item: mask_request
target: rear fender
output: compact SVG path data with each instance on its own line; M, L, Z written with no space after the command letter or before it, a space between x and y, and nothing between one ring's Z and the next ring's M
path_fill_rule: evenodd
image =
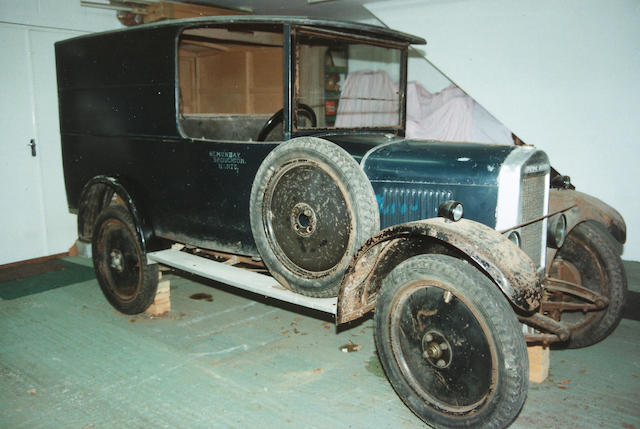
M116 178L107 176L97 176L93 178L84 186L80 196L78 207L78 236L80 240L90 243L93 235L93 229L95 220L100 212L105 206L116 203L125 205L129 210L135 223L138 235L141 241L143 251L147 252L147 243L153 234L153 231L140 211L133 194L130 190L131 186L127 187L122 181Z
M393 226L385 229L368 240L354 256L343 278L338 298L336 322L340 324L350 321L362 316L374 308L378 292L385 277L400 262L418 254L433 253L449 254L474 264L500 288L511 303L520 310L531 312L539 306L542 288L536 266L526 254L500 233L480 223L464 219L454 222L441 218L433 218Z

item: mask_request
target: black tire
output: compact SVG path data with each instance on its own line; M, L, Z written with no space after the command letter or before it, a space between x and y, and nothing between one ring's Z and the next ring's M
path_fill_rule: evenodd
M250 205L250 219L253 236L258 250L266 266L278 281L293 291L309 296L318 297L336 296L342 276L356 250L379 229L379 212L374 192L368 179L356 161L344 150L328 141L311 137L300 137L281 144L268 155L257 172L252 187Z
M575 226L568 235L562 247L558 250L550 269L550 276L578 284L604 296L609 300L608 306L602 310L586 312L580 310L563 312L551 316L567 324L571 334L566 346L570 348L582 348L596 343L607 337L617 326L621 318L627 287L627 280L623 264L617 247L609 233L593 221L588 221ZM564 300L580 302L577 298L566 296Z
M137 234L134 222L126 207L118 205L112 205L105 208L98 216L95 223L92 241L92 252L94 268L99 284L104 295L111 305L119 311L125 314L137 314L146 310L154 300L158 284L158 264L149 265Z
M399 264L385 279L377 299L375 311L375 341L382 366L395 391L410 409L425 422L436 427L477 427L490 428L507 426L518 414L527 395L529 366L525 340L515 314L507 300L495 284L468 263L446 255L417 255Z

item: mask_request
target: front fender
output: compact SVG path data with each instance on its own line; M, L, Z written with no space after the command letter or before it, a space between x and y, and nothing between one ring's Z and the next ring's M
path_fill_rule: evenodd
M621 244L626 243L626 225L624 220L620 213L612 207L600 200L592 196L574 190L564 189L550 189L549 213L560 211L569 207L572 208L564 212L567 222L567 230L569 231L579 223L590 220L595 221L603 225L610 234Z
M566 189L550 189L549 210L550 213L559 212L563 212L567 221L567 235L576 226L581 223L587 221L593 221L597 223L609 233L612 239L612 243L616 246L620 255L623 253L623 245L626 241L626 225L624 220L620 213L612 207L592 196L574 190ZM548 247L546 254L546 267L548 273L552 266L553 261L559 249Z
M450 254L473 263L490 278L499 287L514 306L526 312L531 312L539 306L542 288L536 266L526 254L500 233L480 223L464 219L454 222L441 218L432 218L393 226L383 230L368 240L354 256L343 278L338 297L336 322L340 324L356 319L374 308L378 292L384 278L397 264L412 256L427 253L439 253Z

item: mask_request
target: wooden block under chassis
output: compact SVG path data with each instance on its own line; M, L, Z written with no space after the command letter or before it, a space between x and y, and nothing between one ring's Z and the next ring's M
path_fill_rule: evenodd
M527 347L529 359L529 379L531 382L540 383L544 381L549 376L550 356L549 348L541 345L536 345Z
M153 302L145 312L153 316L161 316L166 314L171 310L170 291L170 280L162 280L162 273L160 270L159 275L159 281L157 290L155 298Z

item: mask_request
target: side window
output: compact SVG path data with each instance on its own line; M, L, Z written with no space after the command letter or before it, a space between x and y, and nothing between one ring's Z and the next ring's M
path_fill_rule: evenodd
M182 34L178 45L179 105L179 121L183 131L188 137L209 139L246 141L255 140L267 120L283 106L283 56L282 33L273 31L250 31L240 27L236 31L219 28L195 28L185 30Z
M402 53L399 48L374 44L315 33L300 32L297 39L296 52L299 63L294 97L297 106L308 106L307 110L312 109L317 119L316 125L300 119L305 110L299 108L296 112L295 128L299 130L318 128L391 128L400 126L400 109L401 103L399 83L400 79Z

